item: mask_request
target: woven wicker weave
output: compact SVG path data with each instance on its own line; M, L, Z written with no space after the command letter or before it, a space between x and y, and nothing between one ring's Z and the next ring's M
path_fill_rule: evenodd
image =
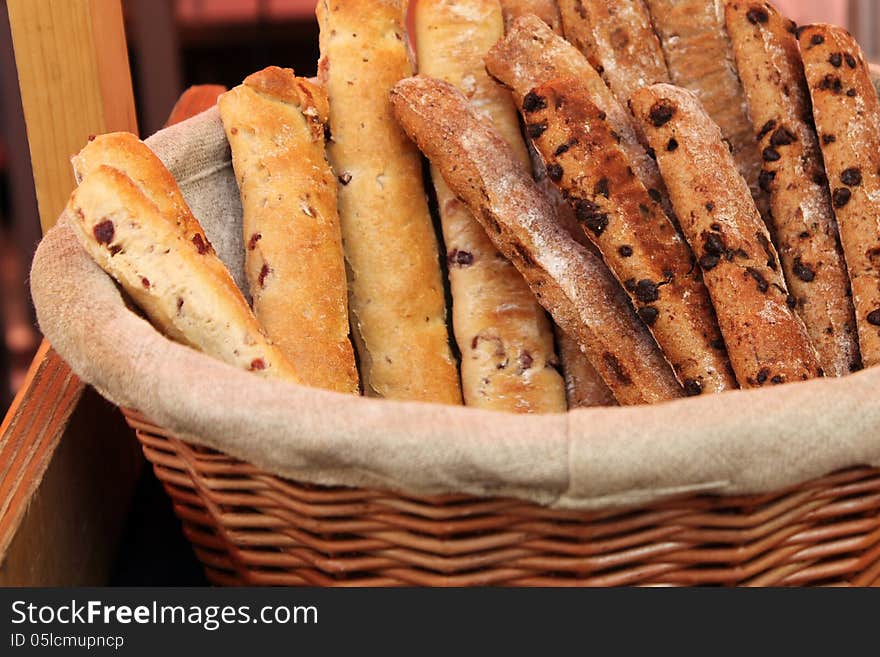
M455 586L506 585L522 586L685 585L771 585L844 584L880 586L880 469L864 468L851 469L775 494L737 497L686 497L638 509L597 513L553 510L517 500L476 498L465 496L418 497L381 491L327 488L285 481L223 454L184 443L131 410L124 412L173 502L186 534L212 583L227 585L391 586L400 585Z

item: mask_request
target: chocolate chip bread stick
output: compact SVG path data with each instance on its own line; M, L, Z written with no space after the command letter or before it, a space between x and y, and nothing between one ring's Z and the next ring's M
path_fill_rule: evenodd
M543 21L556 33L562 34L562 29L559 10L556 0L500 0L506 29L513 21L521 16L529 14L535 15Z
M818 134L852 289L862 360L865 366L880 364L880 104L870 78L864 55L855 40L844 29L826 25L809 25L800 29L799 41Z
M485 228L496 247L517 266L537 297L562 328L575 338L621 404L650 403L678 397L684 393L653 339L631 308L619 285L595 257L574 241L556 221L554 208L513 155L508 144L487 120L478 117L463 95L448 83L420 76L398 82L391 95L397 119L444 177L451 189L463 200Z
M578 48L602 76L621 103L625 104L635 90L655 83L669 82L669 74L659 40L652 26L650 16L642 0L559 0L559 6L565 38Z
M793 310L794 300L788 293L770 237L719 129L702 108L695 94L680 88L660 83L634 93L631 103L636 118L641 121L650 145L654 148L684 233L698 259L706 285L714 305L733 369L741 386L749 387L803 380L821 375L821 368L802 322Z
M731 48L724 26L723 0L645 0L655 29L659 37L672 82L694 92L709 115L721 129L724 138L728 141L740 172L748 183L753 196L758 201L765 216L766 199L758 184L758 176L761 169L760 155L754 141L754 133L747 114L743 89L738 79Z
M413 72L403 28L405 4L402 0L322 0L318 5L321 59L318 71L329 97L331 139L327 147L328 157L339 182L338 208L349 275L350 310L365 394L384 397L461 404L458 371L449 346L444 294L437 243L423 188L419 153L392 118L388 93L395 83Z
M484 230L446 184L435 166L430 171L436 193L447 256L454 333L461 355L462 394L466 405L515 412L562 412L567 407L563 379L556 370L552 328L542 307L516 268L498 252ZM489 77L482 62L486 52L503 34L503 18L497 0L419 0L414 13L419 72L448 81L466 94L470 103L493 122L525 168L528 158L510 93Z
M324 156L324 137L329 105L324 90L307 80L295 77L293 70L270 67L247 77L243 84L222 95L217 104L232 153L233 164L242 199L245 264L255 314L275 344L303 372L304 383L316 387L357 394L359 388L357 371L349 333L346 278L336 200L336 181Z
M83 247L96 263L116 280L158 329L173 339L240 368L298 383L304 380L274 344L268 339L227 270L207 242L194 241L176 225L174 216L165 214L152 197L179 195L179 191L172 179L149 177L136 181L118 169L98 164L88 172L70 198L65 215ZM191 214L187 224L198 225Z
M630 295L638 314L650 329L687 393L718 392L736 387L707 292L689 249L659 205L635 175L604 114L594 103L586 86L577 78L567 77L535 88L527 97L524 119L527 126L544 126L543 131L534 130L534 142L547 166L548 177L558 186L571 204L583 232L599 248L606 263Z
M846 268L838 240L837 229L815 130L812 126L811 105L793 23L782 16L768 3L738 0L726 4L726 21L759 146L763 153L763 167L758 182L769 195L772 220L770 227L789 289L797 302L796 311L803 320L826 376L843 376L859 366L859 357L856 327Z

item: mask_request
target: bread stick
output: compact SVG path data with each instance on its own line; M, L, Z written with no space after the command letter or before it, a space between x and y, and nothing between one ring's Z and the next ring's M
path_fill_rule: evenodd
M535 88L526 99L524 118L527 130L540 125L544 130L533 130L535 143L547 166L548 176L562 191L572 205L582 230L600 250L605 261L630 295L638 314L650 329L687 393L718 392L736 387L709 298L689 249L659 205L635 175L604 114L594 103L586 86L577 78L567 77Z
M543 21L555 32L561 35L562 31L559 9L556 0L500 0L506 30L513 21L521 16L529 14L535 15Z
M843 376L858 367L859 357L856 328L846 268L838 240L837 230L816 134L812 126L811 106L793 23L782 16L769 4L738 0L727 4L725 19L748 103L750 119L757 128L757 141L765 156L759 182L770 198L771 228L789 289L797 302L796 311L803 320L826 376Z
M561 77L578 76L588 88L596 104L606 114L608 122L620 137L620 143L636 174L653 196L665 200L665 189L655 162L640 143L631 116L625 107L621 105L596 71L579 51L564 39L554 33L542 22L533 16L524 16L514 21L505 37L492 48L486 58L486 67L491 75L513 90L514 99L521 109L526 95L535 87Z
M631 106L658 158L658 162L686 237L698 259L706 285L714 305L733 369L741 386L750 387L808 379L823 374L802 322L792 309L796 302L789 294L769 235L718 127L708 116L694 93L669 85L661 84L641 89L632 96Z
M118 282L158 329L173 339L240 368L298 383L304 380L275 345L271 343L223 264L206 243L193 242L175 223L175 218L165 214L152 199L167 193L168 197L180 194L175 183L166 188L167 180L150 178L136 182L120 170L104 165L91 168L71 197L66 212L70 224L83 247L96 263Z
M447 256L454 333L461 355L462 394L466 405L517 412L561 412L567 408L563 379L552 365L556 363L551 322L520 274L508 260L499 254L484 230L446 184L435 166L430 171L436 193ZM510 94L487 75L482 61L487 51L503 34L503 20L498 0L419 0L414 13L418 68L421 73L446 80L467 95L469 102L494 123L524 167L530 164Z
M655 83L669 82L669 74L659 40L652 26L650 16L642 0L559 0L559 7L565 38L578 48L602 76L621 103L625 104L635 90Z
M294 75L293 70L270 67L247 77L243 84L222 95L217 103L232 154L233 165L242 198L245 264L255 315L290 362L295 363L309 386L356 394L359 388L357 371L349 333L346 278L336 200L336 182L324 155L324 134L328 111L327 94L319 87Z
M880 364L880 104L870 78L864 55L855 40L844 29L826 25L810 25L800 29L799 42L829 186L851 284L862 360L865 366Z
M728 141L739 170L748 183L753 196L765 216L766 198L758 184L758 178L761 168L760 154L755 144L752 126L748 118L743 90L738 78L729 41L724 28L723 0L645 0L655 29L659 37L672 83L695 92L706 112L721 129L724 138Z
M621 289L595 257L569 237L556 221L554 209L494 127L475 113L464 97L448 83L419 76L398 82L391 95L397 119L487 231L495 246L516 265L538 298L563 330L575 338L621 404L649 403L679 397L684 393L652 338L629 305Z
M320 76L329 96L331 139L327 147L328 157L339 182L338 208L349 275L349 303L365 394L391 398L460 404L461 396L457 367L450 348L438 245L423 188L419 153L392 118L388 91L399 80L413 74L403 27L405 4L402 0L322 0L316 9L320 27Z
M613 394L589 360L581 350L576 340L568 335L558 326L554 326L557 348L562 366L565 381L567 402L569 409L587 407L614 406L618 403Z

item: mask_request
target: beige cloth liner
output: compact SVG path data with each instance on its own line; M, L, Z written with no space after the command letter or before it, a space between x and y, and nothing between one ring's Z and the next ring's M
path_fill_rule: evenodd
M880 465L880 367L847 377L685 399L648 407L580 409L561 415L525 416L430 404L362 398L270 381L237 369L166 339L126 306L115 284L82 250L63 217L41 242L32 265L31 286L40 326L56 350L83 379L116 404L139 409L150 419L189 441L217 449L287 478L320 484L386 488L419 494L458 492L487 496L512 496L555 507L585 509L641 504L686 491L733 494L775 491L851 465ZM242 286L241 210L227 143L215 108L161 132L147 141L176 177L185 196L219 253Z

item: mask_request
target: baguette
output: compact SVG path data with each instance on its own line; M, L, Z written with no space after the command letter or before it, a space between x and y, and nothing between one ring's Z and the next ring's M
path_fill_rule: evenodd
M729 144L740 172L746 180L762 214L766 217L766 196L759 187L758 178L761 168L761 158L755 143L753 128L748 118L744 93L737 74L730 44L724 28L723 0L646 0L653 24L661 42L672 83L695 92L707 113L721 129L724 138Z
M507 143L487 120L479 118L459 91L445 82L419 76L398 82L391 95L397 119L434 165L438 167L451 189L458 195L484 227L497 248L516 265L536 295L561 328L575 338L621 404L651 403L683 396L683 392L651 336L629 305L625 294L598 259L574 241L557 222L553 206L513 155Z
M771 215L770 226L789 288L797 303L796 311L804 322L825 374L829 376L842 376L858 368L859 358L856 328L846 268L839 244L836 225L816 134L813 128L810 101L793 22L784 18L770 5L739 1L727 4L725 18L748 103L749 113L753 126L760 126L757 136L759 147L766 155L759 181L769 196Z
M399 80L413 74L403 27L405 4L400 0L322 0L316 9L320 27L320 76L329 96L331 139L326 151L339 183L338 206L349 278L351 325L357 348L365 394L391 398L461 404L461 395L457 367L450 348L438 245L423 188L419 153L392 118L389 97L390 88Z
M718 392L736 387L725 352L709 298L689 250L661 208L634 174L603 113L594 103L586 86L577 78L562 78L536 88L531 92L524 117L527 126L539 125L545 127L533 140L547 166L548 175L562 191L574 208L582 230L597 247L611 270L629 293L639 315L650 329L687 393Z
M844 29L826 25L812 25L801 28L799 42L812 102L813 114L820 139L825 168L852 288L859 342L863 364L868 367L880 363L880 170L880 104L870 78L864 55L855 41Z
M66 213L70 224L83 247L96 263L116 280L159 330L173 339L240 368L298 383L304 381L280 350L268 338L223 264L207 243L194 243L175 224L175 217L164 214L152 197L180 194L175 184L166 188L167 180L151 178L137 182L119 170L103 164L91 169L71 196ZM145 188L153 193L147 196Z
M461 355L462 392L465 404L482 408L520 412L562 412L567 408L564 381L556 370L552 328L545 313L517 269L497 251L484 230L446 184L436 167L431 167L431 176L436 193L447 256L454 333ZM414 15L419 72L443 79L465 92L471 104L492 121L525 168L529 161L510 93L488 77L482 62L485 53L503 34L503 19L497 0L419 0Z
M769 234L717 126L702 108L696 95L681 88L661 84L642 89L632 96L631 106L658 158L659 164L685 235L698 258L705 282L714 305L733 369L741 386L749 387L803 380L822 375L818 360L802 322L793 310L794 300L788 293Z
M576 340L568 335L558 326L554 326L557 347L563 371L566 390L566 396L569 409L587 407L616 406L617 401L611 391L595 368L581 350Z
M579 77L588 89L596 104L606 115L609 123L620 138L620 143L636 174L653 196L666 201L665 189L656 164L641 145L632 118L625 107L621 105L596 71L579 51L534 16L524 16L514 21L504 39L499 41L489 52L486 58L486 67L490 74L512 90L517 105L522 109L525 98L532 89L557 78L570 76ZM667 205L666 210L671 213L671 209Z
M560 0L559 7L565 38L578 48L602 76L621 103L626 103L634 91L645 86L670 80L662 49L643 0Z
M546 23L557 34L563 34L559 9L556 0L500 0L506 30L512 22L521 16L531 14L536 16Z
M295 75L291 69L270 67L247 77L243 84L222 95L218 101L219 111L231 149L233 165L242 198L245 264L255 315L290 362L296 364L307 385L341 392L358 393L359 385L353 350L349 338L346 279L336 201L336 182L324 155L324 132L328 111L327 94L319 87Z

